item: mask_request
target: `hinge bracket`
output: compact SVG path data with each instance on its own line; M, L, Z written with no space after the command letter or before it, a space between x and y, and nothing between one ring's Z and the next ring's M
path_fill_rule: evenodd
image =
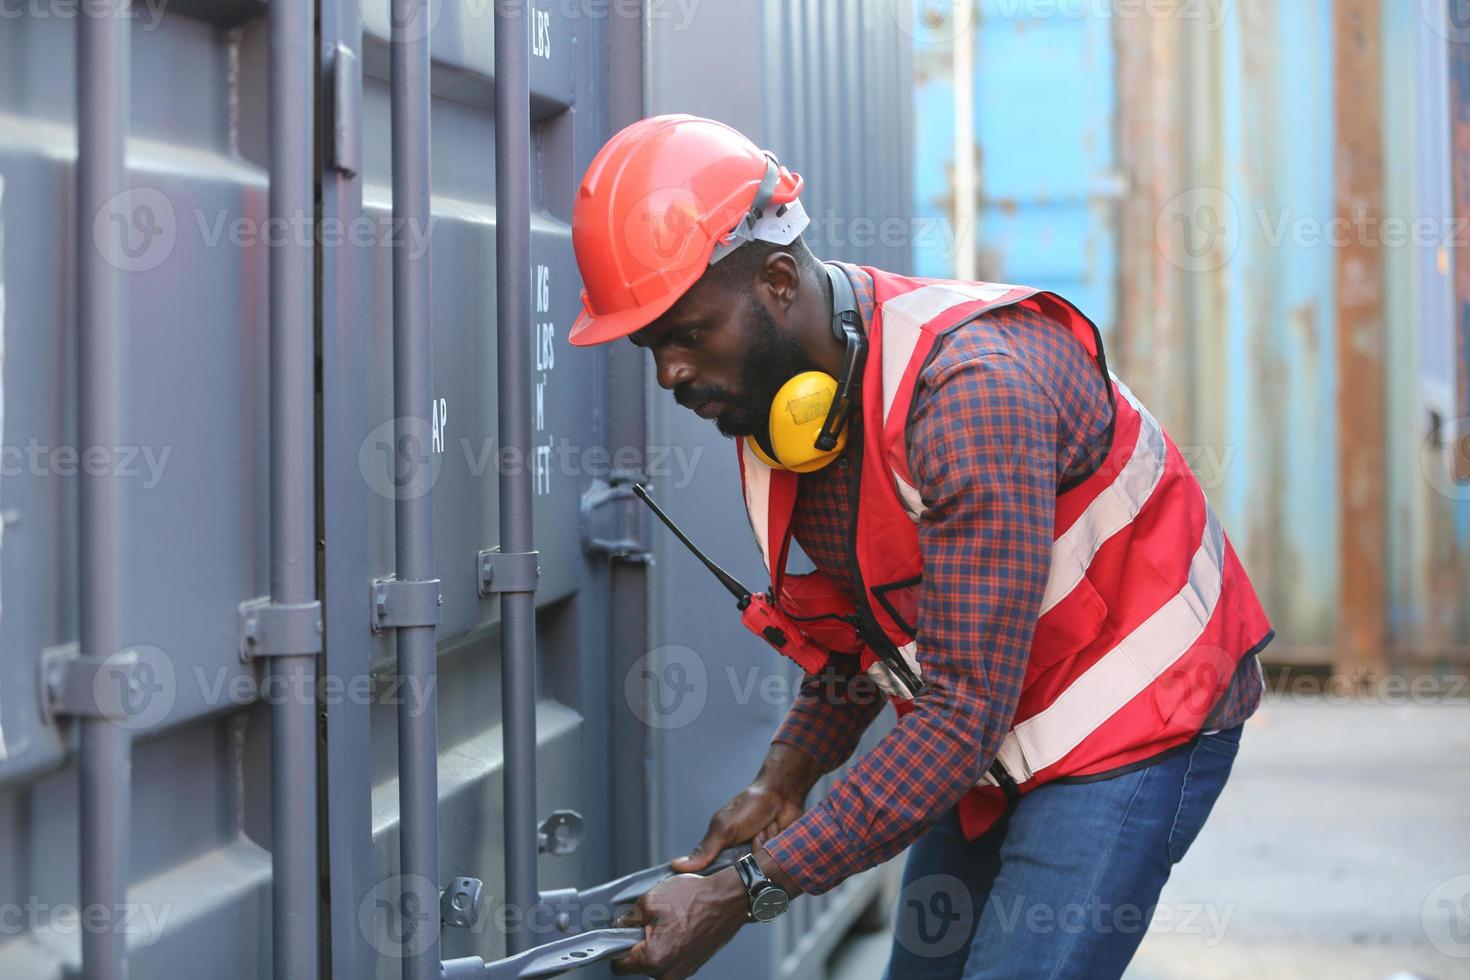
M440 580L404 581L388 578L371 582L371 622L373 633L393 628L436 626L439 622L442 600Z
M300 604L273 604L268 596L241 603L239 607L239 654L242 662L259 657L319 654L323 648L321 605L316 601Z
M501 552L498 548L478 551L478 594L483 597L498 593L518 593L535 592L539 582L539 552L511 553Z
M142 712L161 691L171 704L171 677L160 677L158 665L135 650L128 649L108 657L84 656L75 642L45 649L42 654L41 669L43 715L49 723L59 716L103 718L129 728L144 728Z

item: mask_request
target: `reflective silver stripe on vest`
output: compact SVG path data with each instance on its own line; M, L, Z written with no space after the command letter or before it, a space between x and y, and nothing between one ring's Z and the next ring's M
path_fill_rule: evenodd
M946 283L925 285L890 299L882 307L882 333L883 419L888 419L896 396L925 324L947 309L976 301L994 301L1017 288L1011 285Z
M889 669L880 659L867 668L867 673L884 693L905 700L909 700L909 693L902 683L894 677ZM917 643L912 641L898 648L903 659L917 677L923 677L917 656Z
M998 757L1018 782L1028 779L1037 771L1058 762L1191 650L1212 618L1222 591L1225 536L1214 511L1206 504L1206 523L1200 544L1191 561L1187 584L1175 595L1058 695L1045 709L1020 723L1008 734Z
M1076 588L1104 543L1138 516L1161 481L1167 461L1165 435L1158 423L1122 382L1113 376L1112 382L1141 418L1137 442L1129 459L1107 488L1089 505L1081 516L1054 542L1050 573L1039 615L1044 615Z
M922 334L922 327L947 309L979 301L995 301L1018 288L1008 284L981 284L948 283L926 285L895 297L883 304L883 420L888 421L896 396ZM901 501L912 519L917 522L926 509L918 491L894 470L894 478Z
M891 470L902 504L913 521L917 523L927 509L919 492L895 471Z
M745 438L741 438L740 443L744 475L743 490L750 521L765 565L769 569L769 517L771 469L754 454Z

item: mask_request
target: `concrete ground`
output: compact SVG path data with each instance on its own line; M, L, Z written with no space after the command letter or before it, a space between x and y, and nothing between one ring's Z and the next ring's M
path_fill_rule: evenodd
M1470 977L1470 707L1462 697L1456 704L1312 704L1274 700L1248 722L1234 774L1204 831L1165 887L1157 915L1126 976L1130 980L1447 980ZM832 961L831 980L878 980L882 975L891 938L882 934L849 937Z

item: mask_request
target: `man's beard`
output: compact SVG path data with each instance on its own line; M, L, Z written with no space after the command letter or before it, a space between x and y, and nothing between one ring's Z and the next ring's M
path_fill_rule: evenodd
M740 389L737 393L716 386L682 387L675 389L676 402L688 408L709 401L724 402L723 410L715 420L718 431L729 438L767 432L770 408L779 389L796 374L815 369L796 338L779 327L763 304L753 298L748 298L753 320L751 338L740 374Z

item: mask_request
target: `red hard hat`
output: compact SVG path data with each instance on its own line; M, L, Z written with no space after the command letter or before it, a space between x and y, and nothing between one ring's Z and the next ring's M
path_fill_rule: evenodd
M755 238L789 244L808 222L797 200L803 181L733 128L710 119L683 114L658 116L636 122L616 134L597 154L583 178L572 211L572 242L584 285L583 308L567 338L576 346L594 345L632 334L665 313L711 264L744 242Z

